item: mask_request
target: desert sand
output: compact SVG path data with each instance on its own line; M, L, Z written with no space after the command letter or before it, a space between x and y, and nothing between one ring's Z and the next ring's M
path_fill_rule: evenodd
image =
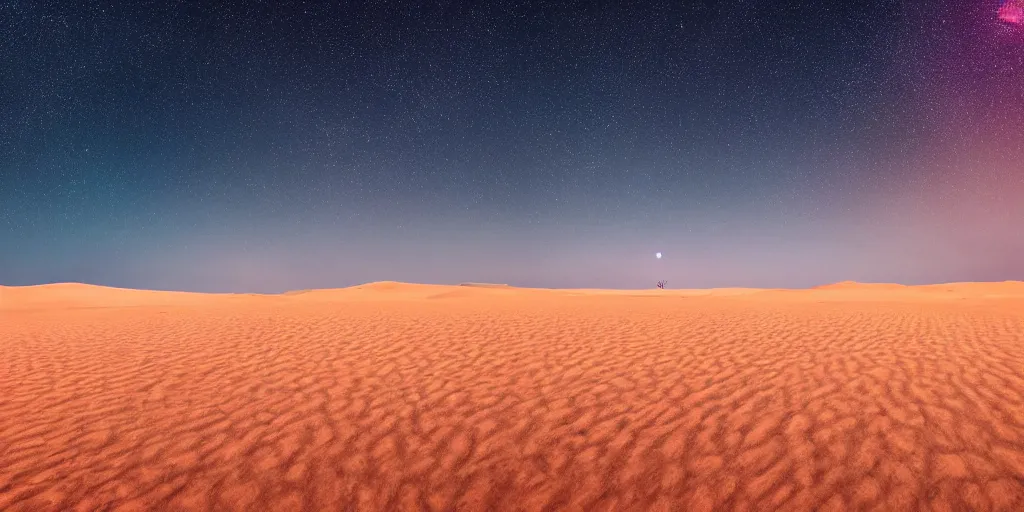
M346 289L298 291L280 295L211 295L112 289L73 283L0 289L0 511L82 510L691 510L1024 510L1024 283L961 283L916 287L843 283L807 290L542 290L497 286L440 286L380 282Z

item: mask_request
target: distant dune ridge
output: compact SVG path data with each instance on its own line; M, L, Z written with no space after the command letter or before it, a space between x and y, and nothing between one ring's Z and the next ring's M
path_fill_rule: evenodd
M127 289L77 283L62 283L26 286L0 286L0 309L14 309L40 307L105 307L200 303L228 299L238 300L240 297L326 299L343 296L353 298L352 292L364 292L361 299L382 298L376 294L423 296L428 298L449 297L465 289L492 289L534 294L545 293L562 296L600 295L605 296L738 296L761 294L763 298L783 292L777 299L792 299L796 297L819 300L870 300L876 298L888 300L913 296L939 299L972 298L1011 298L1024 297L1024 281L984 282L967 282L911 286L891 283L862 283L847 281L804 289L725 288L709 289L646 289L632 290L520 288L504 284L466 282L455 285L439 285L381 281L352 286L347 288L294 290L278 294L263 294L205 293Z
M832 283L811 288L814 289L849 289L860 288L883 289L899 289L906 288L909 286L895 283L862 283L854 281L841 281L843 282Z
M208 294L120 289L70 283L0 289L0 511L128 510L688 510L1024 510L1024 282L911 285L838 283L805 290L727 289L699 290L556 290L476 283L448 286L379 281L342 289L298 290L280 294Z

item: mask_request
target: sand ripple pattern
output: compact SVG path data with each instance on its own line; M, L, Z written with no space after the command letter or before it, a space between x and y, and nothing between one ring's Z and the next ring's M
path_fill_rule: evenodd
M460 291L431 298L362 301L347 295L336 300L303 300L301 296L156 306L0 311L0 511L179 510L691 510L1024 510L1024 302L853 302L677 297L592 297L494 296Z

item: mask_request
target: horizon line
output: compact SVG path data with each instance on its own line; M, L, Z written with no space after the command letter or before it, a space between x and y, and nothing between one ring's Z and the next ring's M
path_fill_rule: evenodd
M382 284L417 286L466 287L485 288L564 291L581 290L632 291L665 291L758 290L782 290L803 291L829 289L841 286L850 287L863 286L867 287L884 286L907 288L947 286L970 284L1024 284L1023 280L981 281L961 281L930 283L909 285L895 282L864 282L847 280L806 287L756 287L734 286L699 288L668 288L660 289L656 287L634 288L595 288L575 287L571 288L519 286L513 284L477 282L435 283L384 280L367 282L346 286L318 288L297 288L279 292L209 291L198 291L175 289L133 288L74 281L62 281L41 283L26 285L8 285L0 284L0 288L37 288L69 285L130 291L184 293L214 295L280 295L323 290L342 290Z

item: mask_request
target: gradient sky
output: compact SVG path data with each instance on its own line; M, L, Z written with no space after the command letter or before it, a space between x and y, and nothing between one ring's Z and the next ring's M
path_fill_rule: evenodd
M543 287L651 288L662 278L673 288L740 286L797 288L845 280L906 283L1024 279L1024 26L1006 20L1005 2L972 0L822 2L765 0L632 2L424 2L432 7L412 7L413 2L329 3L95 2L0 1L0 285L75 281L122 287L207 291L265 292L346 286L380 280L444 283L479 281Z

